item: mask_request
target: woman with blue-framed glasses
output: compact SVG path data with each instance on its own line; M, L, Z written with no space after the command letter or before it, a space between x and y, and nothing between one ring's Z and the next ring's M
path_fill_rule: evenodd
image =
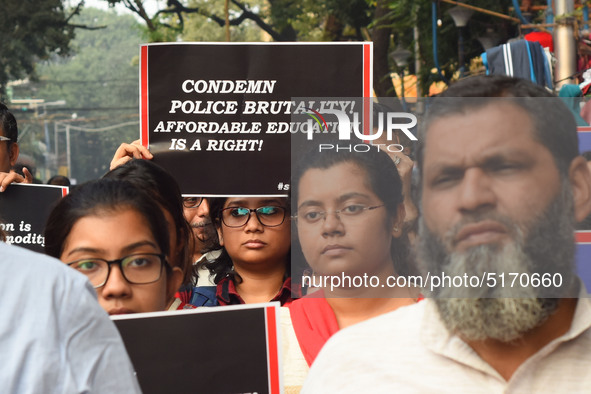
M210 203L210 214L217 230L217 244L222 250L221 255L213 262L203 263L215 277L216 302L220 305L224 305L278 301L283 305L293 301L290 272L290 252L291 244L290 219L287 198L283 197L229 197L227 198L211 198ZM293 289L298 294L298 289Z

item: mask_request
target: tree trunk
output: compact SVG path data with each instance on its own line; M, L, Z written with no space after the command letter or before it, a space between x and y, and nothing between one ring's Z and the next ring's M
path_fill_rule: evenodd
M391 29L384 26L388 23L382 19L388 12L387 6L385 0L378 0L376 6L374 17L377 23L372 32L373 48L373 72L374 70L373 87L377 97L397 97L390 75L390 70L388 64L389 49Z

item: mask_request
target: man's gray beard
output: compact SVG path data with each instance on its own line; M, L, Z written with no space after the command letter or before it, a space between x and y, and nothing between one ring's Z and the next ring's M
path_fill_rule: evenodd
M443 240L429 230L421 217L419 224L419 234L417 255L423 274L454 276L474 275L481 279L484 272L494 274L498 285L490 289L486 284L481 287L445 287L435 289L429 296L434 297L442 320L448 330L470 341L489 338L507 342L515 341L526 332L542 324L558 308L558 297L575 296L570 292L574 278L574 219L572 195L569 182L564 180L562 190L549 205L545 212L530 223L519 224L493 213L477 214L469 217L449 231ZM452 248L452 241L460 228L469 223L485 220L490 219L504 224L509 230L514 241L505 245L485 244L476 246L465 251L448 253ZM513 277L508 273L526 274L531 281L533 272L541 276L545 273L562 275L562 288L540 286L521 287L518 276L514 287L510 287ZM500 286L500 276L504 272L504 287Z

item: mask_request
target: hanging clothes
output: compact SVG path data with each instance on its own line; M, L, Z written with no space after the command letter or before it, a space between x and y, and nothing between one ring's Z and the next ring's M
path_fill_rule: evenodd
M530 80L535 83L552 89L553 85L551 76L550 67L542 46L537 42L531 42L524 40L517 40L517 41L505 44L489 49L482 56L483 62L486 67L487 74L496 75L507 75Z
M581 115L581 109L582 91L579 85L571 84L566 84L561 87L559 92L559 96L567 106L574 116L577 126L590 126L587 122Z
M525 40L532 42L538 42L545 48L549 48L550 52L554 52L553 37L551 33L545 32L534 31L529 33L524 36Z

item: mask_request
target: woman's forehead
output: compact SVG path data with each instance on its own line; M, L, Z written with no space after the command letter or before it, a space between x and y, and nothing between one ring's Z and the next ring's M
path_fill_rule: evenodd
M359 199L373 201L378 201L380 200L371 187L367 172L356 164L347 162L323 169L314 168L306 171L300 180L299 184L297 205L307 204L330 203L340 204L352 199Z

